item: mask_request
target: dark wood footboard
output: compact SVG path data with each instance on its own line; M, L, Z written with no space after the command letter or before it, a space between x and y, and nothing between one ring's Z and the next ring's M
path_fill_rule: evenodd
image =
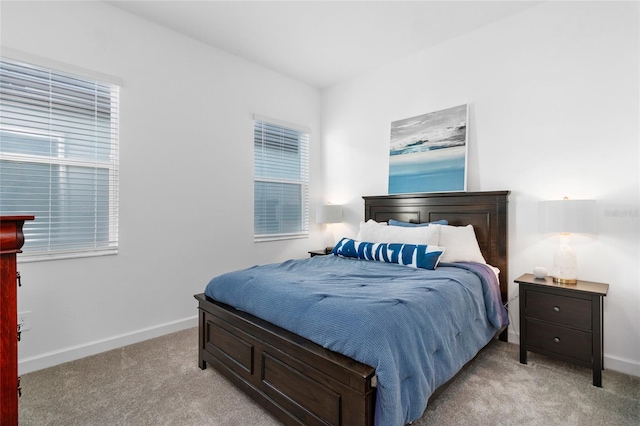
M203 293L195 296L199 303L199 366L203 369L210 365L286 424L359 425L373 425L375 391L372 382L375 372L373 368L326 349L308 340L260 319L208 298Z

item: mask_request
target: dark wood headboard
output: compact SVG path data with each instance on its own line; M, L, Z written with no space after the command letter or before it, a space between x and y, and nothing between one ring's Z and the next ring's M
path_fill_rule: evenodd
M488 263L500 269L500 283L502 299L505 304L508 298L508 241L507 208L508 198L510 191L492 191L490 192L463 192L408 194L363 197L365 202L365 221L371 219L382 222L394 219L407 222L420 223L446 219L450 225L459 226L473 225L480 248L485 259Z

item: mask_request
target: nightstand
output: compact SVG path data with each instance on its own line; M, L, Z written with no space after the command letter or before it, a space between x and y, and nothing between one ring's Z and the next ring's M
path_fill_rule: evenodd
M313 250L308 252L310 256L310 257L319 256L323 256L329 254L330 252L325 249L322 249L318 250Z
M552 278L537 279L531 274L525 274L514 281L519 284L520 314L520 363L527 364L527 350L593 369L593 386L602 387L603 353L603 299L607 293L609 284L578 280L577 284L562 284L554 283Z

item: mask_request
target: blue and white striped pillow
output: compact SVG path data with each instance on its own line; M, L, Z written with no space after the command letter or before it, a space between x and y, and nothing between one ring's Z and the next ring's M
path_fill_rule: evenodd
M442 247L431 245L423 245L392 243L378 243L362 242L347 238L342 238L333 249L332 253L337 256L394 263L418 268L434 270L435 269L444 250Z

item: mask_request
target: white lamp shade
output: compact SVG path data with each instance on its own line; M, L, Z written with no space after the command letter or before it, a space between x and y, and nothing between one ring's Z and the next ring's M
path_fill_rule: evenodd
M597 233L597 202L594 200L565 200L540 201L539 206L539 232L555 233L557 232L564 233L589 233L593 234Z
M316 210L316 223L337 223L342 222L342 205L335 205L329 204L327 205L319 205Z

